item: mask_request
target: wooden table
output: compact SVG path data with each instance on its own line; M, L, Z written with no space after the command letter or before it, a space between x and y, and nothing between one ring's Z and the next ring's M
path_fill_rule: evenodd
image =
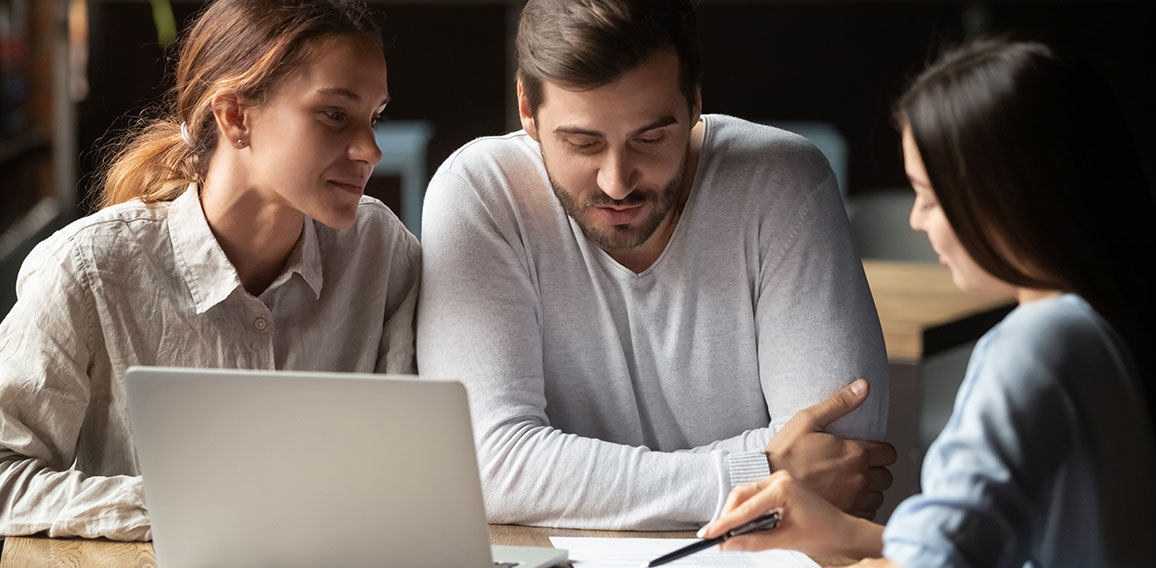
M937 385L927 385L928 381L941 380L945 377L924 376L925 364L928 358L974 341L1004 317L1015 305L1014 298L973 296L960 291L953 282L948 268L939 264L864 260L863 265L873 295L883 332L889 364L890 386L890 404L887 440L897 448L898 462L891 469L895 482L885 494L885 502L876 519L883 522L903 499L918 492L923 453L921 435L926 417L926 390ZM952 371L960 375L951 379L961 380L963 369Z
M67 539L54 539L35 537L9 537L0 558L0 568L55 568L63 566L82 568L155 568L156 564L151 542L134 542L128 543L99 540ZM627 532L561 529L507 525L490 525L491 544L551 547L549 536L680 538L693 538L693 532ZM834 556L814 556L815 561L824 566L844 566L852 563L851 559Z

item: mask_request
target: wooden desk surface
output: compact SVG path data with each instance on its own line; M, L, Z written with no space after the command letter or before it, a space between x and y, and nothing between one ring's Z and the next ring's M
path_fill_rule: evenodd
M879 315L889 361L912 361L976 339L1006 315L1014 306L1014 298L1004 296L984 297L967 294L961 291L953 284L949 268L937 264L866 260L863 264Z
M151 543L132 542L128 543L99 540L67 539L53 539L38 537L9 537L5 543L3 553L0 557L0 568L53 568L64 566L83 568L157 568ZM693 532L628 532L561 529L507 525L490 525L491 544L551 547L549 536L680 538L693 538ZM844 566L854 562L850 559L834 556L814 556L815 561L824 566Z

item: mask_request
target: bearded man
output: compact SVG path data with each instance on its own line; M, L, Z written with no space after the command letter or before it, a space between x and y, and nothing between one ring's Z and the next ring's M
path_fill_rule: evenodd
M695 528L714 517L732 487L784 468L847 511L872 516L892 478L884 467L895 461L894 449L882 441L888 397L888 377L880 327L860 261L854 251L835 177L821 153L800 136L726 116L701 114L700 68L694 9L689 0L529 0L521 16L517 42L519 108L524 131L472 141L448 158L429 183L423 221L423 282L419 304L417 354L422 375L462 380L470 396L481 475L490 522L588 528L648 530Z

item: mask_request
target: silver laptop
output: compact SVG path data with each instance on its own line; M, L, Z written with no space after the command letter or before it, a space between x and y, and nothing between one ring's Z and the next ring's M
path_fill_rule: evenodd
M533 568L558 565L567 559L564 550L528 547L490 547L465 390L461 383L375 375L214 370L132 367L126 372L125 385L159 568L219 566L400 566L483 568L499 565Z

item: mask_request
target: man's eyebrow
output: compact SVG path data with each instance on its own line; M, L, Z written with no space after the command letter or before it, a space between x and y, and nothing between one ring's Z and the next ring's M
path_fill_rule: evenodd
M660 128L677 123L677 119L668 115L633 131L628 136L633 137L654 129ZM601 132L578 127L564 126L559 126L553 131L557 134L566 134L583 135L603 138L606 136Z
M316 91L322 94L339 96L355 102L361 101L361 97L355 92L351 90L343 88L320 88ZM387 106L391 99L388 96L381 101L378 106Z
M632 132L631 131L630 137L637 136L651 130L652 130L678 123L675 117L669 115L655 121Z

